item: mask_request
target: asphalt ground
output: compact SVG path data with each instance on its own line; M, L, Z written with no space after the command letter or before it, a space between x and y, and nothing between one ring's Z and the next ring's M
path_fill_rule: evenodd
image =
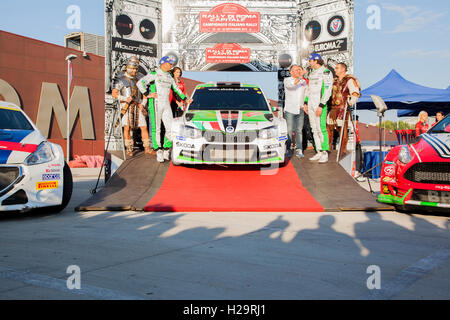
M407 214L390 211L371 212L279 213L208 213L80 212L75 212L74 208L90 196L90 190L94 188L98 173L97 169L74 169L74 195L67 208L59 214L0 214L0 299L5 300L103 300L140 299L163 300L193 300L202 299L233 300L374 299L431 299L446 300L450 298L450 235L448 214L435 215L418 212Z

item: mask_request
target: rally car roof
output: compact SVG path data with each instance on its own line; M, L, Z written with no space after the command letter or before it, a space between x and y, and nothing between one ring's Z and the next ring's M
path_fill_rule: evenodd
M21 110L20 107L19 107L14 104L9 102L3 101L0 100L0 108L2 109L6 109L10 110L19 111Z
M197 85L196 89L197 88L214 87L224 87L237 88L246 87L255 88L259 88L258 86L254 85L237 82L226 82L221 81L217 82L210 82L202 84Z

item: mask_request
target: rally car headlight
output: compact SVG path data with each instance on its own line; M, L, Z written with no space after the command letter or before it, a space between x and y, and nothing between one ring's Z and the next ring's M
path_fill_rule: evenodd
M185 126L181 131L181 135L188 138L193 139L197 139L202 137L202 131L196 128Z
M402 148L399 153L399 159L402 163L406 164L410 162L412 159L411 155L407 146L406 146Z
M25 160L24 163L26 165L35 165L44 163L49 162L55 159L55 156L52 150L51 145L47 142L42 142L38 147L36 151L28 156Z
M277 135L277 128L275 127L269 127L271 128L264 129L259 131L259 138L262 139L271 139L276 137Z

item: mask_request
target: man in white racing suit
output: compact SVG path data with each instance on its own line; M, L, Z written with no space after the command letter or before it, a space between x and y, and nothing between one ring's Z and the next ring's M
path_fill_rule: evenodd
M171 56L164 56L159 63L160 67L155 72L151 72L139 80L137 85L141 93L146 94L149 85L152 85L156 91L155 104L151 100L149 104L150 118L152 130L152 140L154 149L157 149L157 162L164 162L164 160L169 160L170 150L172 143L171 129L173 118L171 107L169 99L171 90L184 101L188 104L192 102L192 100L187 98L179 89L169 71L170 71L175 63L175 57ZM164 124L165 132L164 144L161 148L161 120Z
M327 112L327 103L331 96L333 84L333 76L330 70L324 67L324 63L320 55L316 53L312 53L308 58L310 66L312 70L308 75L309 83L308 87L306 91L304 109L309 116L310 123L313 134L317 154L309 160L314 161L319 160L319 163L326 163L328 159L329 142L326 124Z

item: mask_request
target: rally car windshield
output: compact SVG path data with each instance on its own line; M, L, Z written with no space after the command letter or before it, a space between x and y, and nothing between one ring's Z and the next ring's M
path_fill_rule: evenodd
M450 116L447 116L447 117L443 119L431 128L428 132L429 133L450 133Z
M34 129L29 122L21 112L7 109L0 109L0 129L15 130L34 130Z
M226 110L224 111L245 110L270 111L269 107L260 89L256 87L239 87L235 88L219 87L201 87L197 89L192 97L193 101L189 108L191 110Z

